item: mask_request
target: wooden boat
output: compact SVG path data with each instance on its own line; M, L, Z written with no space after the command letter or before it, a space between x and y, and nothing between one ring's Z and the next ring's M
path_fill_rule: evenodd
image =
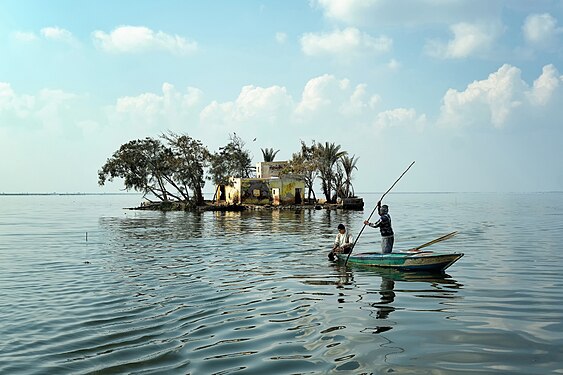
M410 271L442 272L462 257L464 253L436 253L429 251L409 251L405 252L401 252L385 254L374 252L370 252L351 254L348 259L348 263L366 266L387 268ZM339 261L345 262L348 254L337 254Z

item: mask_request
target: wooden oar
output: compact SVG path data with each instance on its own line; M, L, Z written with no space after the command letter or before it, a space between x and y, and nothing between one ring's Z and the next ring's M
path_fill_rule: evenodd
M412 166L415 162L414 160L409 166L400 176L393 184L382 196L379 200L380 203L383 199L391 190L397 183L407 172ZM353 244L348 254L344 265L346 266L349 258L358 240L366 226L366 224L364 224ZM376 206L372 211L367 220L368 222L372 216L377 208L377 204Z
M455 235L459 232L455 231L437 238L431 241L411 249L407 250L408 251L418 251L423 248L434 244L451 238L455 236Z

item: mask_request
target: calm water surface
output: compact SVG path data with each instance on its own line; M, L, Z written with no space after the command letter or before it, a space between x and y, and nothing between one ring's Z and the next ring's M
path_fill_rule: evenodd
M139 204L139 196L0 196L0 373L5 374L263 374L386 373L409 374L534 374L563 373L563 193L542 194L390 194L387 198L396 233L395 250L410 248L455 230L461 231L455 238L432 246L433 251L460 251L466 254L442 276L380 271L331 263L325 258L341 221L357 234L380 194L363 194L367 211L263 211L232 213L137 212L121 209ZM358 243L356 251L379 249L379 233L367 227Z

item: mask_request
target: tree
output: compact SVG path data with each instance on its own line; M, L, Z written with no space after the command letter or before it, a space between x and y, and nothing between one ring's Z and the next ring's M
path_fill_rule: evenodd
M299 175L303 177L305 185L308 190L308 201L311 201L311 193L313 198L316 202L316 197L314 191L314 182L318 175L318 162L316 158L316 144L313 140L311 146L307 146L304 141L301 141L301 150L297 153L293 154L288 166L282 173L290 173Z
M264 148L266 149L261 149L263 156L263 161L266 162L273 162L277 153L279 152L279 150L275 151L274 150L273 148Z
M194 202L199 205L204 203L203 190L205 183L205 168L209 166L210 153L201 141L193 139L187 135L180 135L170 132L170 133L161 135L163 139L167 140L170 147L174 155L174 159L173 180L178 181L182 190L187 192L189 188L193 193Z
M186 135L169 134L160 136L166 143L158 139L148 138L131 141L121 146L98 172L98 182L101 187L107 181L111 181L115 178L123 178L126 190L132 189L142 192L145 196L151 194L162 202L169 202L171 198L178 201L186 202L190 201L190 188L194 195L194 203L199 204L203 203L204 169L208 165L209 153L200 141L195 140Z
M220 147L218 152L214 153L211 157L211 167L210 171L212 180L215 185L228 185L230 177L241 178L249 178L253 168L251 164L251 159L249 151L244 148L245 144L243 140L234 133L229 135L230 141L226 146Z
M337 186L337 195L342 198L352 197L355 195L352 183L352 173L355 168L357 171L357 165L358 159L354 156L350 157L344 154L339 160L337 164L337 173L339 177L339 181L336 186Z
M324 143L326 144L318 143L316 147L316 157L318 161L319 173L319 177L321 180L321 186L327 202L335 202L332 196L332 192L335 185L335 165L342 156L347 155L347 151L340 151L341 146L326 142Z
M122 145L104 165L98 173L98 182L100 186L104 185L106 181L111 181L115 178L123 178L126 190L134 189L145 194L151 193L162 201L168 201L170 196L175 196L167 191L166 187L166 183L170 178L172 170L171 162L172 160L172 151L166 147L158 140L147 137L142 140L135 140Z

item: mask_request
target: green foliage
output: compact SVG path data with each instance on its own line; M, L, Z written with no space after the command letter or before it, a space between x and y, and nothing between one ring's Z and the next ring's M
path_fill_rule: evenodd
M230 142L212 155L201 142L183 134L170 133L161 135L160 139L146 138L125 143L112 155L98 172L98 182L101 186L115 178L123 178L125 190L135 190L154 197L163 202L175 201L199 204L203 203L203 190L206 179L212 180L215 185L226 185L230 183L230 178L249 178L254 170L250 155L243 140L234 133L229 136ZM328 142L322 143L313 141L309 147L302 140L300 151L292 155L292 159L281 173L299 175L304 179L308 192L308 199L316 199L314 191L314 181L320 177L322 190L328 202L334 202L337 197L350 197L354 195L352 183L352 172L356 169L358 160L355 156L349 157L346 151L341 150L341 146ZM279 150L265 148L261 150L265 161L273 161Z
M218 152L214 153L211 157L211 165L210 172L212 181L216 185L228 185L230 177L241 178L248 178L253 170L252 163L249 151L245 149L245 142L234 133L229 136L230 141L226 146L220 147Z
M207 148L203 145L201 141L193 139L187 135L180 135L172 133L162 135L162 138L168 141L169 146L174 154L174 164L173 181L177 181L182 191L191 190L196 204L201 204L204 202L203 191L205 184L205 169L209 166L210 154Z
M98 182L101 187L107 181L111 181L115 178L122 178L126 189L140 191L146 195L151 194L159 200L165 202L173 199L186 202L190 200L189 189L193 190L196 203L203 203L204 170L208 163L209 153L202 144L186 135L170 134L160 136L164 143L159 139L148 138L128 142L120 147L98 172Z
M321 186L326 199L329 202L334 202L336 197L332 195L333 188L336 191L335 166L339 159L348 153L345 151L341 151L341 146L333 143L325 142L325 144L317 143L315 152L318 163L319 171L319 177L321 180Z
M263 161L266 162L273 162L277 153L280 151L278 150L274 151L274 149L272 148L264 148L266 149L261 149L263 156Z
M358 158L355 157L355 155L350 158L348 155L343 155L339 160L337 164L337 171L335 177L335 188L337 192L337 196L343 198L347 198L355 196L352 182L352 173L355 168L357 171L357 166Z
M301 148L299 152L293 154L288 166L281 172L287 174L294 174L299 175L304 179L306 187L308 190L308 200L311 200L311 194L316 202L316 197L314 191L314 182L318 175L318 162L316 158L316 144L313 140L311 146L307 146L304 141L301 140Z

